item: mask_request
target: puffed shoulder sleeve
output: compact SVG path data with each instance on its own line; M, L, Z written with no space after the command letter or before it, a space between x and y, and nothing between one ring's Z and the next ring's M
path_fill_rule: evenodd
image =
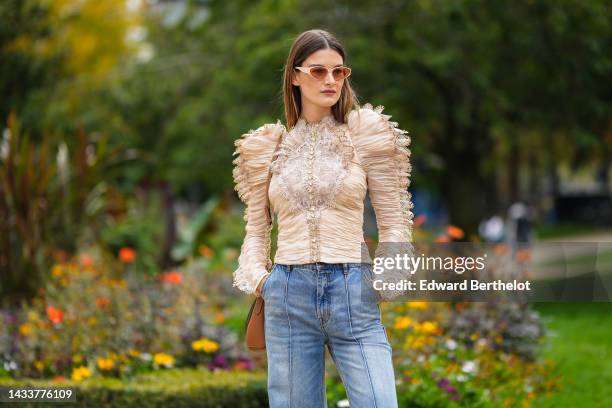
M238 260L238 267L233 273L233 286L249 294L253 294L261 280L268 274L272 266L270 255L270 237L272 226L268 221L266 202L267 191L266 186L269 168L278 141L285 128L278 120L276 124L266 124L255 130L250 130L234 142L236 148L233 154L238 156L233 160L234 166L233 170L234 188L246 206L244 216L246 222L244 239Z
M398 128L398 123L388 120L392 117L381 113L385 107L379 106L374 109L370 103L349 113L348 124L356 151L367 175L367 180L369 196L376 215L378 230L378 244L375 257L393 256L398 253L413 256L413 209L412 196L408 189L411 181L410 145L411 139L407 131ZM388 281L394 281L406 277L402 272L396 275L390 274L386 277ZM395 297L396 293L380 293L385 298Z

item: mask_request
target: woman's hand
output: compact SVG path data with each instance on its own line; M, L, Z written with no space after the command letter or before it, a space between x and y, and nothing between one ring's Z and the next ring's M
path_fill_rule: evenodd
M269 275L268 275L261 281L259 285L256 289L256 296L259 297L261 296L261 288L263 288L263 286L268 278L269 278Z

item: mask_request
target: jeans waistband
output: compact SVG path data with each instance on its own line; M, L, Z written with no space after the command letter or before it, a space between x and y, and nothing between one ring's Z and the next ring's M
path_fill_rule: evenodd
M309 270L316 271L323 269L332 269L347 270L352 267L354 268L356 267L361 268L366 265L370 265L370 263L362 262L352 262L336 263L316 262L311 263L301 264L288 264L274 263L273 266L277 265L289 270L290 271L296 268Z

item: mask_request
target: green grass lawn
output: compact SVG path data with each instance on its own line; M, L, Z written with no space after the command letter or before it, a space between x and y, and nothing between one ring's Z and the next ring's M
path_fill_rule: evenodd
M535 232L539 240L541 239L568 238L577 235L595 233L610 232L610 227L605 225L589 225L569 223L559 223L557 224L549 225L539 224L535 225Z
M543 354L557 362L557 375L561 376L561 390L552 396L541 396L536 402L535 407L612 407L612 303L539 303L534 306L542 315L550 332L550 340Z

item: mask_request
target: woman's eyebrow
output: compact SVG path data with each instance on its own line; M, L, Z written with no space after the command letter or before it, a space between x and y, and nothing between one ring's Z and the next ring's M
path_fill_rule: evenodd
M311 64L307 65L310 67L311 66L324 66L324 64L320 64L314 63L315 64ZM344 64L337 64L333 67L339 67L343 65Z

